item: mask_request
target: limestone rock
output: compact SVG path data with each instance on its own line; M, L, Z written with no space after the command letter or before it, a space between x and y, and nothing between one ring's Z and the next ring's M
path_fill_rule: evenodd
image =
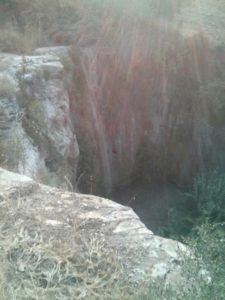
M50 54L43 55L25 56L0 53L0 134L1 138L0 145L0 161L1 165L9 169L32 177L51 185L61 186L67 182L75 183L77 163L79 152L75 134L71 122L69 106L69 99L66 88L64 84L64 69L58 57Z
M144 226L132 209L100 197L73 193L42 185L25 176L0 169L0 201L1 255L3 255L4 264L10 263L10 267L7 272L11 272L12 278L12 287L15 283L14 280L18 275L24 286L32 279L34 287L43 288L50 287L54 284L58 291L62 289L76 293L80 290L79 299L97 299L101 293L101 299L111 299L107 294L107 289L112 290L120 284L127 287L123 299L127 299L130 286L136 288L146 284L146 279L161 280L166 281L174 285L178 284L182 277L182 262L183 256L187 251L186 247L182 244L173 240L162 238L155 235ZM115 293L112 299L118 299Z

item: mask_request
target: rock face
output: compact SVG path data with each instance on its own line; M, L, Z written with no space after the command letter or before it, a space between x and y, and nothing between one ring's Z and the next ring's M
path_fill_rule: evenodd
M24 56L5 54L0 54L0 163L8 169L22 173L37 179L46 183L59 186L70 182L74 183L76 176L77 162L79 154L79 150L70 117L69 100L64 81L63 67L58 56L50 55L44 55Z
M66 181L75 185L77 159L79 153L74 130L79 141L80 153L79 186L82 192L108 195L114 190L137 180L150 180L172 181L180 186L189 185L194 175L209 168L225 165L224 153L225 149L224 136L224 89L225 49L222 43L224 32L224 15L220 1L195 1L190 5L178 5L178 1L153 1L128 4L123 0L118 8L119 1L105 1L105 6L100 5L93 9L87 6L74 24L62 24L60 20L48 37L51 45L64 43L73 47L60 46L35 49L32 56L27 57L5 54L0 54L0 136L0 164L8 168L58 186ZM178 13L173 14L173 2ZM170 11L170 16L165 16L166 11Z
M62 43L76 45L69 51L74 63L70 64L70 71L74 72L69 88L72 113L81 152L81 190L90 193L98 193L103 190L108 194L113 190L129 184L137 179L159 179L165 181L171 180L180 186L189 185L193 177L198 173L219 165L224 165L224 143L217 140L223 141L224 119L219 125L212 122L212 118L218 119L217 108L223 107L223 96L217 101L215 95L219 90L223 95L225 50L222 44L223 37L224 12L220 9L221 1L194 1L188 4L178 1L159 1L152 0L128 5L126 1L105 1L104 5L96 5L96 10L86 7L83 15L77 23L56 26L55 33L55 44L59 39ZM42 54L53 50L39 49L36 53ZM64 51L63 47L56 51L61 55ZM165 16L170 11L169 16Z
M90 146L81 146L81 152L85 149L86 157L90 157L87 150L93 154L94 168L88 169L89 186L93 187L93 178L99 178L107 192L141 178L149 180L159 178L163 181L171 180L181 186L189 185L194 175L213 166L224 165L224 142L218 143L216 136L223 135L224 127L224 119L218 127L211 119L219 119L215 107L223 107L223 96L216 99L213 95L222 91L224 84L223 68L225 53L224 49L218 51L203 34L199 33L195 35L187 36L175 26L160 19L138 19L138 13L129 18L125 14L117 15L117 10L115 16L104 14L97 25L93 22L91 29L84 22L77 25L82 34L74 33L77 38L76 42L80 49L79 59L75 58L74 68L76 73L81 76L74 81L75 91L71 92L71 102L74 107L74 115L78 121L77 132ZM93 27L96 32L96 41L90 38ZM90 187L88 192L94 192Z
M132 299L128 289L134 287L136 296L138 290L146 285L146 279L161 280L176 286L181 280L182 274L182 257L187 250L185 246L178 242L156 236L143 225L135 213L129 208L103 198L73 193L42 185L25 176L0 169L0 233L1 237L0 246L1 251L0 256L2 269L5 270L4 276L11 276L10 287L17 288L16 284L23 283L24 288L20 292L26 300L25 292L32 288L39 292L48 292L48 288L55 287L54 299L57 299L58 293L64 293L65 299ZM122 298L116 295L116 291L120 284L126 287ZM115 294L111 295L115 288Z

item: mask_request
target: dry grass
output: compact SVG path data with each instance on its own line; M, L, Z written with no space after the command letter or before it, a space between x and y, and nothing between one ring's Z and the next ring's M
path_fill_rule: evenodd
M71 238L72 247L67 247L55 236L48 232L46 233L44 228L39 229L39 223L29 217L30 205L22 197L15 201L11 199L0 198L0 263L1 267L0 274L0 300L7 300L11 299L16 300L45 300L100 299L131 299L127 292L126 284L122 284L121 277L123 270L122 265L118 258L116 251L111 248L101 234L90 236L85 236L79 232L79 224L74 225L74 232ZM26 219L26 223L22 222Z

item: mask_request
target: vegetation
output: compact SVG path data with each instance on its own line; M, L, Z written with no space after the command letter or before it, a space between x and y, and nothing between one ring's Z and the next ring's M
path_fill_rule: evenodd
M59 237L53 237L51 230L48 226L40 228L41 224L36 224L29 198L25 198L21 195L17 195L18 199L4 197L0 199L1 206L0 215L0 262L1 266L0 275L0 299L5 300L51 300L88 299L92 300L97 299L114 299L112 291L114 291L114 295L119 292L123 296L123 288L121 288L120 277L122 270L122 265L118 258L117 254L107 243L104 239L101 234L94 233L91 237L86 235L80 228L82 225L75 221L73 228L73 233L69 238L73 247L69 248L65 245ZM66 234L63 230L61 239ZM26 219L26 224L22 221Z
M199 300L223 300L225 293L225 282L224 284L225 272L224 266L225 258L225 173L218 170L203 173L197 176L193 181L193 185L189 192L185 193L184 200L171 209L170 214L170 220L167 228L161 228L160 233L168 237L175 238L187 244L193 252L198 261L187 260L185 268L189 278L194 280L195 284L191 285L187 290L186 287L179 289L179 292L170 289L170 287L158 288L150 290L149 295L143 298L144 300L159 299L174 299L190 300L194 299ZM208 272L205 273L205 280L198 276L198 270L203 266Z
M165 286L160 283L151 285L148 294L139 299L146 300L224 300L225 290L225 286L224 282L225 274L224 264L225 258L225 223L214 224L206 222L205 224L195 227L193 232L189 234L185 241L192 251L197 260L189 259L185 259L184 273L189 279L189 285L187 286L180 287L176 290L169 286ZM202 267L203 272L199 272Z
M200 174L194 178L192 187L189 192L185 192L183 197L181 197L181 201L177 202L175 206L170 209L169 214L169 222L167 228L161 228L161 232L163 235L180 239L184 236L192 235L196 229L202 226L206 223L210 223L214 224L223 223L225 220L225 173L219 170L215 170Z

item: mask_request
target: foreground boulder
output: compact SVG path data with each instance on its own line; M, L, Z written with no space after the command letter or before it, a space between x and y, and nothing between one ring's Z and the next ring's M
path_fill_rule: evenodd
M174 285L180 284L182 259L187 247L178 242L156 236L144 226L131 208L123 206L106 199L94 196L73 193L42 185L25 176L0 169L0 256L1 264L0 289L1 299L12 299L12 295L17 295L17 299L35 299L131 299L152 280L165 282Z

